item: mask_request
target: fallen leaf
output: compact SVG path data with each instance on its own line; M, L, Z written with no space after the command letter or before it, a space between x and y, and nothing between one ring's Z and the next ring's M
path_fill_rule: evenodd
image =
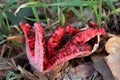
M111 38L110 38L105 45L105 50L110 54L106 57L106 61L111 70L111 71L115 78L115 80L120 80L120 68L119 70L120 66L120 62L119 64L120 60L120 37L116 36L115 36Z
M87 64L83 64L71 69L72 73L73 73L81 77L90 77L95 71L94 66L93 68L93 63L85 63Z

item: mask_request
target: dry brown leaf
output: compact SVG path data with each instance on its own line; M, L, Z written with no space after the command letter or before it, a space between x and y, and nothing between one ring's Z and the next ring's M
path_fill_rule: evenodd
M120 12L120 8L118 8L114 11L119 12Z
M15 17L16 15L20 10L21 9L27 7L28 5L37 4L39 2L30 2L22 4L20 7L18 7L14 13Z
M85 63L87 64L83 64L71 69L72 73L73 73L81 77L90 77L95 71L94 66L93 68L93 63Z
M21 43L25 42L24 41L24 36L22 35L18 35L20 36L13 36L7 37L7 40L10 41L15 40Z
M107 41L107 42L105 46L106 51L109 53L109 56L106 57L106 61L111 70L113 75L114 75L115 79L116 80L120 80L120 68L119 70L120 66L120 37L116 36L115 36L111 38Z

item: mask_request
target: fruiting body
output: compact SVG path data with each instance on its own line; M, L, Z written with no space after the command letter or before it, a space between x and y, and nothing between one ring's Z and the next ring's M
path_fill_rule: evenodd
M83 56L90 53L92 49L92 46L88 44L88 40L89 41L96 36L102 34L106 33L105 32L104 28L89 28L85 30L82 30L82 31L72 26L60 27L57 28L52 34L48 40L48 41L46 44L44 41L44 33L41 24L37 22L35 23L33 28L28 24L24 24L22 21L20 24L25 36L26 42L26 52L31 65L32 65L39 71L49 70L54 68L56 66L67 61L76 57L77 56ZM71 38L69 39L63 44L60 42L64 41L63 38L67 35L71 35Z
M42 71L43 71L43 67L44 68L43 66L44 60L44 52L45 54L44 48L43 33L44 33L40 23L38 23L38 22L34 24L34 28L30 27L30 25L28 24L24 24L22 21L20 24L22 29L24 33L25 38L26 40L25 39L26 43L26 50L27 56L31 65L37 69L37 70Z

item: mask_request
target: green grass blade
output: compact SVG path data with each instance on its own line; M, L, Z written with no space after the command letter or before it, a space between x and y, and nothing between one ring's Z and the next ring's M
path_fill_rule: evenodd
M37 22L41 22L40 21L36 8L36 7L32 6L32 10ZM33 0L28 0L31 1L35 1Z
M83 20L83 18L77 10L73 7L69 7L70 11L71 9L73 13L81 20Z
M9 72L6 77L6 80L10 80L11 75L15 74L13 73L15 72Z
M50 4L50 6L81 6L79 5L84 6L92 6L93 4L97 4L99 2L97 1L85 1L77 0L74 0L70 1L62 2Z
M30 18L25 16L24 18L31 21L35 22L36 20L37 19ZM46 22L46 20L40 20L40 22Z
M0 40L0 45L4 44L4 43L8 41L6 40L2 40L1 42Z
M7 15L6 15L4 11L2 14L5 19L6 23L6 26L4 27L8 27L5 29L7 29L9 34L11 33L10 25L9 24Z
M0 13L0 30L2 27L2 20L3 22L2 17L2 13Z
M102 0L100 0L99 6L99 10L98 19L98 25L100 26L102 22L101 23L102 17Z
M47 17L46 7L43 7L44 11L44 14L47 21L48 15Z
M16 0L9 0L9 1L6 5L2 11L4 12L8 10L10 7Z
M65 23L65 16L61 11L60 20L61 24L64 25Z
M16 0L9 0L9 3L8 1L7 6L9 6L13 4Z
M106 0L105 2L107 3L108 7L109 7L113 10L111 11L115 10L115 6L113 4L111 0Z

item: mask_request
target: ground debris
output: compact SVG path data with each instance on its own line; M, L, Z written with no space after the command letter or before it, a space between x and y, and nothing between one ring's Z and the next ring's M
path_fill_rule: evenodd
M111 70L112 74L113 74L116 80L120 80L120 68L119 70L120 66L120 63L119 65L120 59L120 53L119 55L120 51L120 37L119 36L115 36L111 38L110 38L105 45L105 47L106 51L110 54L106 57L106 61Z
M64 74L61 75L63 76L58 77L57 80L103 80L103 78L100 74L100 73L95 70L93 66L93 63L89 62L89 63L82 64L75 67L67 68L64 73Z
M102 75L105 80L114 80L114 78L110 70L103 57L99 56L92 56L93 64L94 62L94 67L96 70L97 71Z

